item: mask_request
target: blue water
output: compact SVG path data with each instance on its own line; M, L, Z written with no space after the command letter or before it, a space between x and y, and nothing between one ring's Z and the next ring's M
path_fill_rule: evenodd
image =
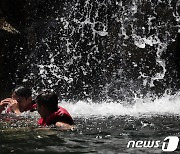
M66 131L59 130L58 128L51 127L39 128L36 123L39 116L37 112L29 113L25 113L20 117L1 115L0 129L0 153L74 153L94 153L111 154L115 153L124 154L142 154L165 153L162 149L162 144L166 136L175 136L180 137L180 119L179 95L169 96L168 95L151 102L144 103L139 100L139 105L138 101L131 106L124 105L119 103L110 102L95 103L82 101L74 103L62 102L59 104L67 108L72 115L76 124L76 128L72 130ZM162 141L158 148L127 148L128 141L133 140L137 141L140 140L154 141L159 140ZM179 147L172 153L179 153L180 149Z

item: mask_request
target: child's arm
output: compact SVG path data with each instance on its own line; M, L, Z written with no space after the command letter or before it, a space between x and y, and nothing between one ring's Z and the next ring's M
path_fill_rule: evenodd
M8 104L9 103L0 103L0 112L1 114L4 109L5 111L5 109Z
M3 100L0 102L0 114L4 109L5 111L5 108L8 104L9 106L11 111L15 113L16 115L20 115L19 106L17 101L11 98L7 98Z
M5 99L0 102L0 114L4 109L5 111L6 106L10 104L11 104L11 98L7 98Z
M55 126L58 127L63 130L69 130L75 128L73 125L70 125L66 123L62 122L57 122L56 121Z

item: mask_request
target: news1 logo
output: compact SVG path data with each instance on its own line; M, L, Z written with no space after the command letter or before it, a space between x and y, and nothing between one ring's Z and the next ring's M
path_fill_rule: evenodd
M179 140L180 139L176 136L169 136L164 139L165 143L164 141L162 145L162 150L165 151L171 152L176 150L178 146ZM166 142L167 140L168 142L167 144Z
M172 152L176 150L178 146L179 140L180 139L176 136L169 136L165 138L163 142L159 141L161 140L152 141L154 140L150 141L144 140L143 142L142 140L134 141L132 140L128 142L127 147L128 148L157 148L161 147L163 151L170 152Z

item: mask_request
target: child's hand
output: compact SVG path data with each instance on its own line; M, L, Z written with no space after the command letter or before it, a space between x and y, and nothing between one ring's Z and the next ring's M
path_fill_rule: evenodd
M8 107L6 106L12 103L12 99L11 98L7 98L3 100L0 102L0 113L4 110L6 109L4 108Z
M13 111L16 115L20 115L21 113L19 109L19 103L14 99L13 99L10 106L12 112Z

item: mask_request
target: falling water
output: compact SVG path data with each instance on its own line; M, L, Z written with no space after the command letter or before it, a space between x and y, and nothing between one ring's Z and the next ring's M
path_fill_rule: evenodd
M60 8L56 8L47 2L47 6L51 11L47 16L39 15L39 18L43 19L40 23L32 24L30 37L35 39L28 42L32 52L29 58L29 73L25 76L23 82L32 84L35 91L46 89L56 89L64 98L77 100L87 98L100 99L129 100L137 95L142 97L150 93L154 95L158 93L163 94L167 88L173 89L171 83L166 83L166 73L168 73L166 66L166 61L168 61L168 57L162 58L164 53L166 55L168 45L175 41L179 28L179 1L136 1L136 0L124 2L120 1L78 1L64 2ZM38 16L37 11L37 7L32 4L35 15ZM176 78L171 81L175 82Z

